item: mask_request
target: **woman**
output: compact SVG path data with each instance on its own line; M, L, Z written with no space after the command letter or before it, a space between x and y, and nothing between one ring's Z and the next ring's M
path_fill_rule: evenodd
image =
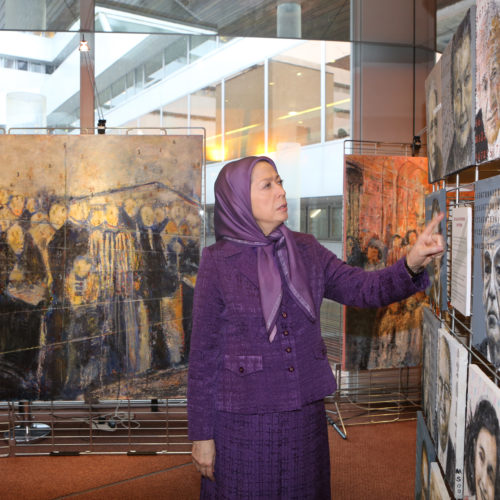
M408 257L409 272L403 259L389 269L369 273L347 265L322 246L310 235L292 232L283 225L288 216L285 192L273 161L265 157L250 157L225 165L215 184L215 230L217 242L204 250L195 289L188 389L189 436L193 443L193 460L202 477L201 498L258 498L267 500L281 498L330 498L329 453L323 398L336 390L336 383L328 362L320 330L320 307L323 296L349 305L376 307L400 300L428 286L428 276L424 273L415 274L436 254L443 252L444 242L432 240L428 229Z

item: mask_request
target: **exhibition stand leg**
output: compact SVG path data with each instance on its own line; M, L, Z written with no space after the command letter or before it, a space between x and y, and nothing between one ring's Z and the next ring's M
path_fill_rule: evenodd
M15 426L4 434L5 439L13 440L17 443L23 444L27 443L31 443L44 438L50 434L51 430L49 425L43 423L33 422L33 418L31 410L31 405L29 401L20 401L18 404L20 419L20 424Z

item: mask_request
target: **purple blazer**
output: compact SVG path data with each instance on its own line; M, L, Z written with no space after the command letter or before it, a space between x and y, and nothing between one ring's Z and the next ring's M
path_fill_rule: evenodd
M326 349L320 331L320 308L323 296L346 305L361 307L379 307L403 299L428 286L428 277L425 272L412 279L405 268L403 259L383 270L369 272L347 265L319 243L313 236L301 233L293 233L300 253L309 271L309 281L316 311L316 322L311 322L285 289L277 323L277 334L273 342L269 342L261 309L258 285L256 249L224 239L204 249L195 289L188 380L188 404L189 438L193 440L212 439L216 411L251 414L294 410L333 393L336 389L336 382L326 356Z

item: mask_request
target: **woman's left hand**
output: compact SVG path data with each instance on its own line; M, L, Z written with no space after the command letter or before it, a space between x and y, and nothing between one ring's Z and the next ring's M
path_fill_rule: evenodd
M435 232L438 225L444 217L444 213L438 213L425 228L423 232L419 236L417 240L407 255L406 260L408 266L413 272L418 273L434 259L438 259L441 258L445 251L445 241L442 235Z

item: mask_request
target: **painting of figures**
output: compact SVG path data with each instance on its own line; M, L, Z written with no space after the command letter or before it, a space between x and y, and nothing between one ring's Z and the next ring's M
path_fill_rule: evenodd
M472 338L472 345L482 353L494 366L496 370L500 370L500 277L498 264L500 257L500 175L475 182L474 223L473 245L474 243L473 273Z
M441 59L442 87L443 145L443 157L445 168L445 175L449 175L469 166L475 164L474 134L475 110L475 8L471 7L458 27L452 39L445 49Z
M417 412L417 432L416 455L415 495L415 500L428 500L429 496L430 474L430 464L437 460L436 454L433 442L430 435L422 412Z
M406 255L425 225L425 195L431 190L427 180L427 158L359 155L345 155L345 174L344 205L346 240L344 257L348 264L371 270L377 270L393 264ZM376 309L361 309L347 306L345 312L344 356L344 369L370 369L415 366L421 364L421 347L422 309L429 299L421 292L399 303Z
M426 113L427 135L427 147L429 182L434 182L443 178L444 172L442 149L442 138L443 134L442 125L442 96L441 73L441 60L439 60L434 67L425 82L426 98Z
M447 259L445 254L439 259L435 259L429 264L427 268L431 281L431 285L429 291L429 296L432 302L439 310L444 311L448 309L447 296ZM425 201L426 223L428 223L438 214L442 212L446 215L435 230L446 239L446 216L447 212L446 199L446 190L439 190L427 195Z
M437 445L439 461L444 472L446 480L456 498L462 498L463 494L464 433L465 427L465 414L468 354L467 350L460 342L444 329L439 329L437 388L437 402L438 434Z
M423 351L422 374L422 403L423 413L432 439L437 443L437 406L436 395L437 387L436 383L437 379L438 343L439 335L438 331L441 325L440 320L429 307L424 307L423 312Z
M0 357L0 399L52 399L147 398L183 394L188 357L193 289L199 261L202 143L200 137L152 136L23 136L1 136L0 159L9 167L0 180L1 268Z
M429 500L450 500L453 498L450 494L447 487L441 470L437 462L431 462L430 473Z
M477 0L476 5L476 125L475 129L476 139L476 162L480 162L500 158L500 27L500 0Z
M465 499L476 499L480 498L495 499L500 498L500 429L499 425L500 411L500 389L485 374L477 365L470 365L469 370L466 431L465 440Z

